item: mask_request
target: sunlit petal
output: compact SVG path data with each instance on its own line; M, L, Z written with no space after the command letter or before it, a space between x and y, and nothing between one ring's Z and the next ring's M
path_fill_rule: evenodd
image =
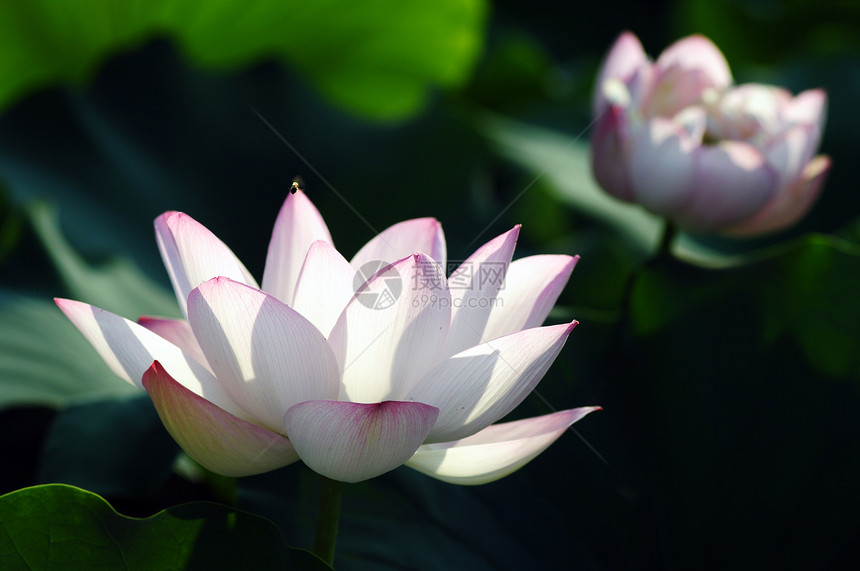
M471 348L449 358L424 377L405 399L429 404L440 409L439 417L427 442L440 442L460 439L472 435L508 414L535 388L557 356L577 322L569 324L535 328L508 335Z
M343 373L340 399L366 403L380 402L384 400L400 400L397 396L407 391L428 371L442 360L442 353L450 324L451 304L446 281L439 265L423 253L410 256L382 269L360 289L347 306L329 336L329 343Z
M225 244L201 224L186 214L179 212L167 212L158 217L155 221L156 238L162 258L171 280L181 309L187 315L186 303L189 292L202 283L216 276L223 276L257 288L257 283L245 267Z
M342 312L357 288L355 284L356 273L342 255L328 242L317 241L310 247L299 277L292 307L312 323L327 337Z
M452 305L451 324L445 351L445 355L452 355L487 340L484 333L490 314L497 299L497 295L504 282L516 244L520 229L518 224L511 230L487 242L452 272L448 279Z
M99 308L84 303L66 299L54 299L58 306L63 312L84 335L115 374L126 381L142 388L143 373L151 366L152 362L158 360L174 379L191 391L225 410L242 418L248 417L223 389L207 367L195 360L192 356L159 335L129 320Z
M472 436L457 441L423 445L405 465L437 479L459 485L476 485L495 481L519 469L542 452L566 431L568 427L599 407L583 407L532 418L490 426Z
M263 290L285 303L292 305L298 278L307 254L314 241L321 240L331 243L332 239L325 223L317 209L302 191L298 190L294 193L288 193L275 222L267 254L262 286Z
M309 321L292 309L268 294L225 278L215 278L196 288L189 296L189 322L212 369L227 392L262 425L274 431L281 429L283 413L291 406L299 402L323 398L333 398L337 395L339 370L323 336Z
M377 476L396 468L410 458L428 434L439 412L432 406L416 402L398 402L392 401L370 404L334 401L311 401L298 404L289 409L284 418L287 434L302 460L313 470L331 479L347 482L357 482Z
M492 309L484 331L484 339L488 340L542 325L565 286L579 258L563 255L536 255L513 261L509 266L503 288L498 292L496 302Z
M146 316L138 318L138 324L166 339L181 349L200 363L208 367L208 363L187 320L162 318Z
M442 268L446 268L446 246L444 234L440 223L434 218L420 218L396 223L375 236L357 252L350 262L354 270L358 271L369 263L383 262L389 264L418 252L424 253L440 264Z

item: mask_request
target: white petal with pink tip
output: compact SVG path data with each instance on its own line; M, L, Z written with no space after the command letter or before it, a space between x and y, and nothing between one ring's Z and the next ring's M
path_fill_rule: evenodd
M492 308L483 336L487 341L519 331L542 325L565 286L579 258L565 255L537 255L512 261L508 269L504 286L497 294L498 303Z
M451 318L451 324L444 355L449 356L485 341L484 332L491 312L496 302L497 295L504 282L506 273L510 264L520 229L519 224L511 230L497 237L480 247L449 276L448 281L453 306Z
M161 419L168 431L182 448L195 460L208 469L222 475L236 477L252 475L270 471L297 461L299 457L288 440L283 436L240 419L188 390L173 379L156 361L143 375L143 384L152 400Z
M676 67L686 70L703 71L703 80L708 87L721 88L728 87L732 82L732 75L725 57L715 44L705 37L700 35L693 35L681 39L665 49L660 55L655 63L655 67L660 70L665 70Z
M414 253L422 252L438 262L444 269L446 265L446 243L440 222L433 218L420 218L396 223L375 236L357 252L350 262L354 270L359 271L365 263L378 262L392 263Z
M60 309L84 335L115 374L126 381L142 388L142 374L158 359L172 377L191 391L241 418L249 418L226 392L208 369L178 347L157 334L125 318L85 303L64 299L54 299Z
M814 158L806 165L799 179L795 183L784 188L771 199L762 210L752 217L729 229L730 233L738 236L761 234L780 230L794 223L802 217L816 200L831 166L831 158L822 155Z
M423 403L390 401L370 404L336 401L312 401L295 405L284 415L284 423L289 437L302 460L313 470L331 479L347 482L356 482L378 476L399 466L411 457L429 432L438 414L438 410Z
M138 319L138 324L155 333L174 344L192 357L200 363L208 367L208 363L196 339L189 323L185 320L143 316Z
M287 304L292 305L298 278L306 256L313 242L320 240L331 243L332 239L324 221L316 208L300 189L294 194L289 194L283 204L276 219L267 254L262 284L263 290Z
M440 409L440 414L427 442L441 442L460 439L475 433L503 417L516 407L536 386L557 356L576 323L529 329L496 339L461 352L446 360L423 378L402 400L424 402Z
M214 277L223 276L257 288L257 283L245 267L225 244L201 224L186 214L179 212L168 212L155 219L156 239L165 265L167 269L183 314L187 315L186 301L190 291L202 283Z
M641 44L636 36L629 32L623 32L613 45L601 66L599 75L595 86L594 109L595 114L601 113L607 105L603 93L604 86L607 80L615 79L624 83L639 67L650 64Z
M778 185L783 186L790 184L800 177L801 172L812 158L818 145L820 135L816 127L812 125L798 125L790 128L783 132L766 152L767 159L779 176Z
M423 445L405 465L430 476L450 483L462 485L476 485L492 482L517 470L541 453L561 435L568 427L599 407L583 407L532 418L490 426L472 436L457 441Z
M785 104L783 118L791 123L800 124L814 125L820 133L824 131L824 121L826 116L827 96L823 89L811 89L803 92L794 97L791 101Z

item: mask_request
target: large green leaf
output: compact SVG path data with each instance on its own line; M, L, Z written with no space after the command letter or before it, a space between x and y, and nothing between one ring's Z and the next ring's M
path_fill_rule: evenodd
M73 568L150 569L330 569L309 552L287 546L277 528L271 522L253 515L215 504L200 502L171 507L146 519L127 518L117 513L102 498L84 490L64 485L46 485L16 491L0 497L0 566L4 569L69 569Z
M357 3L340 0L312 2L268 0L251 4L234 0L199 2L192 0L155 0L146 3L100 0L61 2L41 1L0 3L0 109L32 89L57 82L78 82L88 79L106 58L154 36L167 35L180 44L191 59L206 67L228 69L274 57L297 68L330 100L358 114L379 119L401 118L418 111L426 101L428 88L456 86L467 77L482 45L486 7L483 0L427 0L419 2L384 0Z

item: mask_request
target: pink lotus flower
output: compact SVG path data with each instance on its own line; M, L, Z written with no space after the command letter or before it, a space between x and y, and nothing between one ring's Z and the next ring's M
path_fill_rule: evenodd
M231 476L258 474L301 460L315 471L335 480L354 482L374 477L404 464L441 480L461 484L478 484L501 478L527 463L596 406L566 410L540 417L493 425L522 401L545 374L576 323L540 327L568 279L577 259L560 255L538 255L511 262L519 226L481 246L448 280L445 276L446 250L440 223L429 218L400 222L375 237L348 262L334 249L327 225L302 191L288 196L275 224L261 287L225 244L187 215L168 211L155 221L157 242L186 320L143 317L136 323L84 303L62 299L55 300L117 375L147 391L168 431L190 456L212 471ZM388 261L366 281L355 276ZM503 289L498 269L507 269Z
M825 116L826 95L822 89L808 90L794 97L782 88L754 84L734 86L727 62L716 46L704 37L695 35L680 40L666 49L654 63L647 58L638 39L629 32L621 35L606 57L597 80L593 109L598 118L592 133L592 166L596 180L607 192L620 199L641 204L651 212L672 219L684 229L699 232L721 231L750 235L776 231L793 224L806 213L818 195L831 163L827 156L814 156L819 144Z

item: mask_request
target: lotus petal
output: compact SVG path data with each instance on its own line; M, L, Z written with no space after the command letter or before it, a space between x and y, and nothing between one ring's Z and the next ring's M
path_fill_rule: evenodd
M563 255L536 255L513 261L509 266L503 287L497 294L498 302L492 309L483 334L484 339L488 340L542 325L565 286L579 258Z
M323 241L316 241L310 248L299 276L293 303L293 308L313 323L322 334L327 337L347 304L354 294L357 287L355 283L356 273L345 259L330 243Z
M211 471L226 476L237 477L263 473L293 463L299 458L289 441L285 437L238 418L185 388L168 374L156 360L144 374L142 382L167 430L179 444L192 458Z
M818 196L831 166L831 158L822 155L815 158L807 164L798 180L793 184L780 190L759 212L752 217L729 229L728 233L739 236L750 235L758 235L778 231L795 223L811 208Z
M311 401L298 404L290 408L283 418L287 434L302 460L313 470L331 479L346 482L357 482L380 475L399 466L411 457L429 432L438 414L438 409L422 403L389 401L371 404L336 401Z
M504 282L520 230L520 224L511 230L491 240L482 246L456 269L448 278L448 284L451 294L452 307L450 328L444 355L449 356L485 341L484 332L491 312L497 300L497 295Z
M696 169L696 185L693 199L678 217L679 224L693 231L708 231L720 229L748 218L762 207L776 193L776 175L759 150L750 144L737 141L723 141L717 145L704 147L698 150Z
M329 343L342 371L340 399L363 403L371 403L397 399L391 395L402 394L420 380L425 373L442 360L442 354L451 318L451 302L446 281L440 266L425 254L414 254L382 269L362 286L347 306L329 336Z
M245 267L224 243L202 225L186 214L179 212L167 212L158 217L155 221L156 238L163 261L167 269L183 314L187 315L187 297L190 291L202 283L216 276L223 276L257 288L257 283Z
M398 223L393 225L375 236L357 252L350 262L354 270L359 271L367 264L376 264L372 273L378 269L379 263L389 264L415 253L422 252L446 268L446 244L441 225L435 218L419 218Z
M671 217L682 211L691 199L695 182L695 168L694 151L697 147L696 143L686 135L686 131L672 121L661 118L657 118L630 132L630 178L635 199L654 213Z
M208 363L196 339L189 323L185 320L154 317L147 316L143 316L137 319L138 324L155 333L167 340L181 349L200 363L208 367Z
M292 305L297 281L308 251L313 243L318 240L332 243L331 236L323 219L316 208L302 191L288 194L276 219L267 254L263 279L263 290L287 304Z
M650 64L639 40L635 35L629 32L623 32L612 46L601 67L595 86L594 111L596 115L602 113L608 105L603 94L603 87L608 79L616 79L622 82L626 82L638 68Z
M540 454L573 424L591 412L601 407L583 407L532 418L490 426L472 436L457 441L423 445L405 465L437 479L458 485L477 485L495 481L517 470Z
M281 430L284 410L299 402L324 398L333 398L337 395L339 370L323 335L306 319L294 310L268 294L225 278L214 278L195 289L189 296L189 321L196 337L219 382L230 395L263 426L273 431Z
M89 341L112 371L122 379L141 388L143 374L151 366L152 362L158 360L174 379L191 391L234 415L247 419L247 415L223 389L208 368L178 347L152 331L120 316L82 302L57 298L55 303Z
M470 436L502 418L517 406L536 386L559 353L576 322L574 323L530 329L499 338L468 349L447 359L425 376L402 400L422 402L439 408L440 415L426 442L442 442L456 440Z

